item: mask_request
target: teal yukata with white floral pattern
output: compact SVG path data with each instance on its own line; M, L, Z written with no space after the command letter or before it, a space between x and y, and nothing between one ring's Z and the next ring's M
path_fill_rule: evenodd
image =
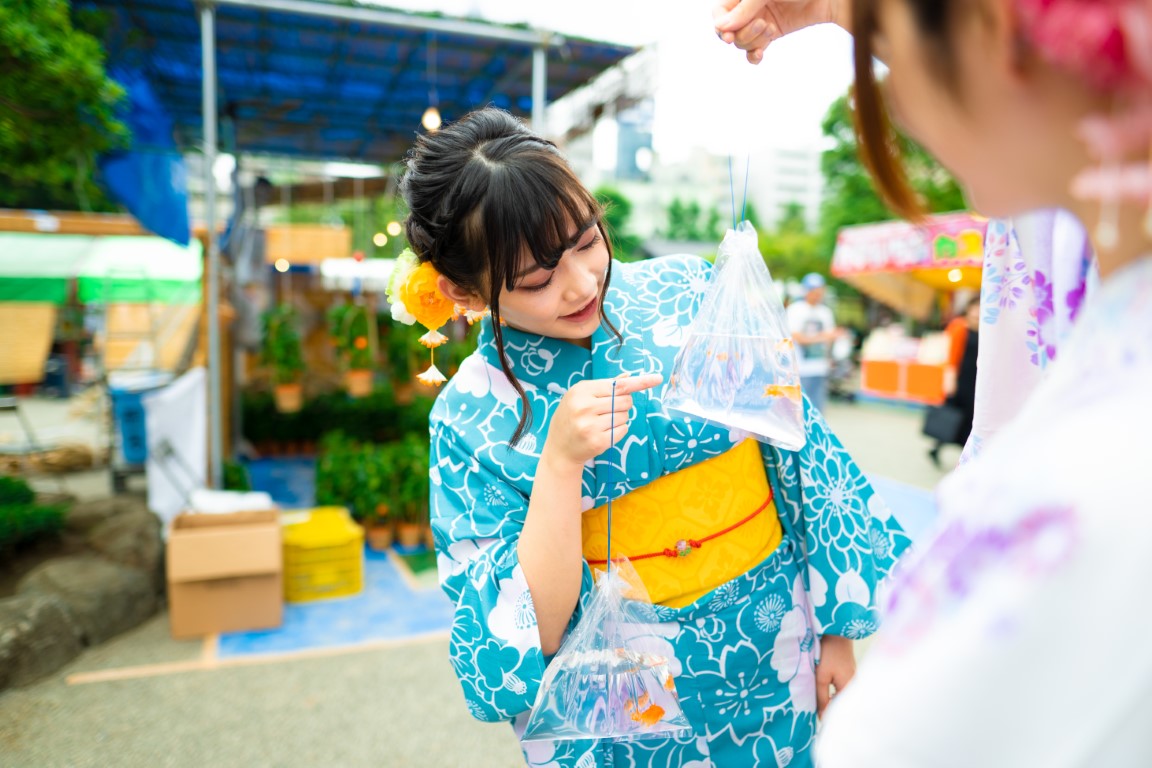
M659 629L693 735L683 738L607 744L587 741L525 743L525 758L531 766L657 766L675 768L810 765L816 706L814 667L822 633L862 639L877 629L876 590L909 540L815 409L806 406L808 445L794 453L763 445L762 453L784 530L783 542L765 561L682 609L657 606ZM468 357L438 399L431 417L431 510L442 588L457 606L450 641L451 659L472 715L484 721L508 720L521 735L548 662L542 653L531 596L516 551L549 421L567 389L579 381L645 373L670 374L674 358L709 282L710 264L686 255L632 264L614 263L604 311L623 337L622 343L605 327L596 331L590 351L564 341L504 328L506 356L530 401L533 424L516 447L507 444L520 419L522 403L501 369L490 322L485 319L476 353ZM668 474L728 451L745 437L739 432L668 414L657 389L633 394L634 409L626 437L584 470L582 507L587 511ZM584 564L581 605L590 597L594 581Z

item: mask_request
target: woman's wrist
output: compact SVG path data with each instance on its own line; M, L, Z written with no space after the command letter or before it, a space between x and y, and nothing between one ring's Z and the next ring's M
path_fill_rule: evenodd
M546 439L542 450L537 473L538 480L542 473L560 480L573 478L580 479L583 473L584 463L569 458L563 455L550 440Z

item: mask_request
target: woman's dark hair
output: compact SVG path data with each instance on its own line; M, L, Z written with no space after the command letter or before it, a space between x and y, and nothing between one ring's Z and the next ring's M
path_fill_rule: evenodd
M553 143L535 135L507 111L484 107L437 131L420 135L408 156L400 190L410 212L405 222L407 240L421 261L431 262L438 272L462 289L487 297L492 317L492 327L502 369L522 400L522 417L509 443L515 445L532 422L530 402L507 362L500 318L500 289L514 289L526 251L543 269L554 269L570 243L572 231L600 224L603 208L580 181ZM607 290L611 271L611 243L600 228L610 257L603 290ZM601 302L600 321L616 332L607 319Z
M900 215L913 220L922 219L925 214L923 203L909 182L902 160L901 141L891 123L874 70L873 40L879 29L878 7L883 0L853 0L851 20L854 40L855 83L853 91L854 122L861 159L872 176L878 191L886 203ZM958 4L954 0L905 0L915 19L919 31L925 40L923 48L931 57L927 63L944 87L954 91L958 88L951 31Z

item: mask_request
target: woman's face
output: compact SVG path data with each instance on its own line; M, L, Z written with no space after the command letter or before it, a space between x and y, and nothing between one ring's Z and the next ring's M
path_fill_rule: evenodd
M521 263L521 273L511 290L503 290L500 296L500 316L508 325L519 330L559 339L569 340L586 345L600 322L600 307L609 260L608 248L598 221L580 228L573 227L567 248L553 270L541 268L530 255L526 254Z
M990 216L1007 216L1038 207L1063 203L1072 174L1085 163L1083 150L1075 136L1075 108L1060 90L1065 79L1019 52L1009 4L1000 0L951 0L958 7L950 32L955 83L949 83L931 67L932 46L939 45L920 31L911 4L928 0L879 0L879 31L873 48L890 70L884 86L886 100L895 122L909 135L928 149L963 185L971 206Z

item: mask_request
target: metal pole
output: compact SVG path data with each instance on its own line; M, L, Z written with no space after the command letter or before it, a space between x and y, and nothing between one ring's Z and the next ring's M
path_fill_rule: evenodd
M216 186L214 172L217 150L217 92L215 34L215 6L210 2L202 2L199 7L202 39L203 151L205 194L204 198L206 235L208 250L208 310L209 445L210 453L209 486L219 490L223 484L223 431L222 427L223 409L221 390L221 360L219 314L220 256L216 230Z
M533 48L532 71L532 110L531 117L533 131L541 136L545 136L547 132L546 127L547 48L548 42L548 36L544 35Z

